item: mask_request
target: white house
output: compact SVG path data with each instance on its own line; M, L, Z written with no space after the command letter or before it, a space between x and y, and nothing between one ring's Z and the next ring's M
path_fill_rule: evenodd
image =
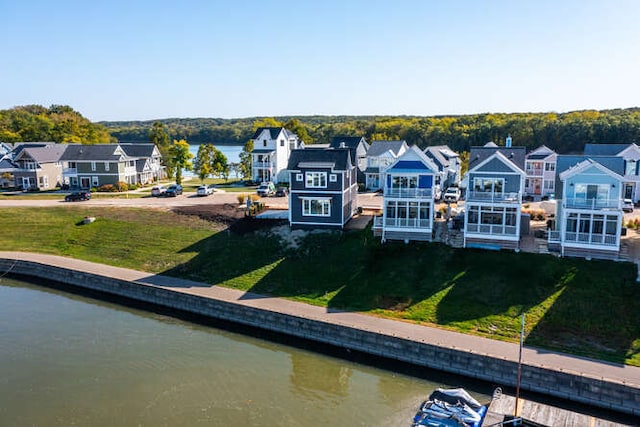
M396 161L396 159L410 148L404 139L399 141L373 141L370 146L367 153L367 167L365 171L365 187L370 190L375 191L383 188L384 184L383 173L386 168Z
M299 139L297 135L289 131L283 127L262 127L257 129L252 139L254 146L252 153L252 180L262 182L271 181L276 183L289 181L289 175L287 171L287 166L291 150L303 148L303 142Z

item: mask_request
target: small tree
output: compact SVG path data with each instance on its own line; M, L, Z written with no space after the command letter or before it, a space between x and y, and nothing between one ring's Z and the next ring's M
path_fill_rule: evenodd
M189 145L186 140L182 139L178 141L174 139L170 152L170 156L175 172L176 184L182 184L182 169L191 170L192 168L192 164L191 160L193 157L189 150Z
M212 161L211 166L214 174L221 176L227 181L229 173L229 167L227 159L225 155L221 151L214 148Z
M251 153L253 152L254 146L253 140L249 139L244 146L242 151L239 156L240 160L239 168L240 172L245 179L252 176L252 157Z
M202 183L209 176L214 172L212 168L212 162L214 146L210 144L201 144L198 150L197 155L194 161L194 171L198 176Z

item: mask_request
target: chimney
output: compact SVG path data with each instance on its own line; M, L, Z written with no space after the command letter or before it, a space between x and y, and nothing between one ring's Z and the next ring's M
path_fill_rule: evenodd
M507 148L511 148L512 144L512 138L510 134L509 134L506 139L506 146Z

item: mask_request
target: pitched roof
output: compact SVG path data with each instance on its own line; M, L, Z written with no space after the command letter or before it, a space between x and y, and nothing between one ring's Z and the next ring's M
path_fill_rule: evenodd
M506 147L486 144L485 146L475 146L471 147L469 159L469 170L474 168L496 152L500 153L521 169L524 170L525 166L525 157L526 151L525 147Z
M16 159L20 156L27 155L40 164L58 162L68 146L65 144L57 144L54 143L38 146L19 147L19 151L15 158Z
M362 141L367 149L369 145L363 137L353 136L336 136L331 139L330 147L335 148L341 148L341 144L344 143L344 146L347 148L355 149Z
M153 157L154 149L156 148L155 144L149 143L122 143L118 145L120 145L126 154L127 156L136 157Z
M408 146L405 140L398 140L396 141L372 141L366 156L373 157L380 156L390 150L395 156L398 156L403 147L407 150Z
M292 150L289 159L287 169L292 170L299 170L301 163L314 164L323 164L323 167L329 167L325 165L333 164L333 170L348 170L353 167L350 156L350 149L342 148L335 149L331 148L326 150L316 149L300 149Z
M60 160L69 161L119 161L123 156L116 154L116 150L119 148L119 144L98 144L92 145L70 144ZM125 154L124 157L130 157Z
M3 156L5 157L0 158L0 170L8 170L16 168L16 165L13 164L8 156Z
M283 128L281 127L260 127L258 128L257 128L252 138L253 139L257 139L264 130L268 130L270 134L270 138L276 140L280 132Z
M556 172L558 176L562 173L572 168L582 162L589 159L596 162L619 175L624 176L625 170L624 160L622 157L614 156L598 156L576 155L559 155L557 159Z
M593 144L589 143L585 145L584 150L584 154L589 156L598 155L610 156L617 155L626 149L635 144L631 143L627 144Z
M441 145L437 146L429 146L424 150L424 154L435 161L439 164L444 167L448 167L451 161L451 158L458 157L460 156L452 150L446 145Z

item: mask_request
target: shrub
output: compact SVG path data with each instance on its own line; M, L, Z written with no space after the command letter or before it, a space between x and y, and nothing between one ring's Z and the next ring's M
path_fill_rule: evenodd
M129 187L129 186L126 182L118 181L115 186L117 192L118 191L128 191Z
M239 194L237 197L238 203L241 204L245 203L245 196L243 194Z
M106 184L97 188L97 192L116 192L119 190L111 184Z

